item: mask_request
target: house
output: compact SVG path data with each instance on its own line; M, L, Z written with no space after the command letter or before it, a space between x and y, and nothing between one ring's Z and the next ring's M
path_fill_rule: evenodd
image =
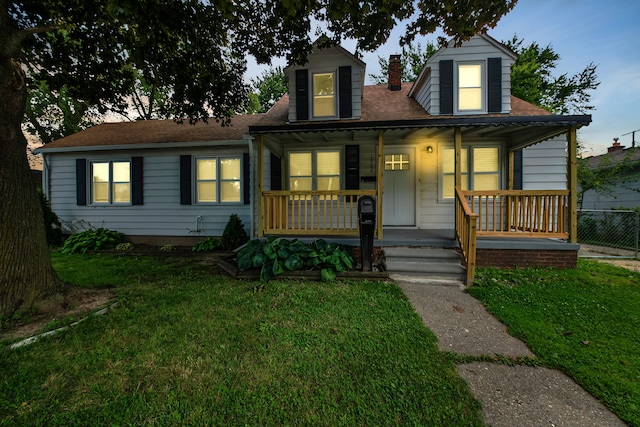
M581 208L587 210L631 209L640 208L640 149L636 148L634 143L632 147L626 148L619 143L616 138L612 146L608 147L607 153L599 156L594 156L584 159L586 167L590 169L609 169L624 162L629 162L629 167L627 168L616 177L618 183L610 188L608 192L604 193L599 193L592 189L586 190L582 196Z
M204 124L178 126L169 121L104 124L51 143L41 150L45 160L44 187L53 209L71 231L87 223L121 231L132 241L172 239L175 244L204 235L220 235L230 213L237 213L253 235L358 237L357 200L364 195L376 198L376 237L379 245L399 243L396 236L410 234L416 243L416 236L441 233L460 248L472 280L474 265L515 265L534 264L575 265L577 255L576 234L576 130L591 123L590 115L556 116L510 95L510 68L516 59L514 53L488 35L477 35L459 47L444 47L428 60L414 85L400 80L400 55L390 57L388 85L365 86L365 63L341 47L314 49L305 65L291 65L285 69L290 90L265 115L233 117L231 128Z

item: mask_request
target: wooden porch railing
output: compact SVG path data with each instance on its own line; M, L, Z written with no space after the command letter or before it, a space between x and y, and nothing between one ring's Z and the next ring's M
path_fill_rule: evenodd
M476 262L476 237L481 236L527 238L569 238L569 230L567 214L570 190L545 190L537 191L515 190L480 191L464 191L456 186L455 193L455 220L456 236L462 252L464 262L467 268L466 285L473 284Z
M463 261L466 267L466 285L469 286L473 285L476 261L476 239L478 214L472 212L468 203L467 197L459 187L455 187L455 230L456 238L461 249L463 257Z
M360 196L376 196L376 190L342 190L338 191L263 191L263 234L298 235L315 235L319 234L330 235L334 234L355 236L359 234L357 212L358 206L357 201Z
M567 211L569 199L569 190L542 190L538 191L516 190L500 190L496 191L461 191L461 195L466 199L471 211L478 215L477 226L477 236L513 237L522 238L530 237L535 238L568 238L569 234L567 219Z

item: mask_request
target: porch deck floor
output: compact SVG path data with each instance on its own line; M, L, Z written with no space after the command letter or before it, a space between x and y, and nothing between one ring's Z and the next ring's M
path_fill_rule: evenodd
M393 246L438 247L447 248L457 248L458 246L453 229L426 229L404 228L384 228L382 240L374 239L374 246L386 247ZM569 250L578 250L579 246L560 239L503 237L477 237L477 249L508 249ZM352 246L360 246L359 237L347 237L343 238L334 236L329 237L317 236L329 241ZM314 240L307 237L299 240Z

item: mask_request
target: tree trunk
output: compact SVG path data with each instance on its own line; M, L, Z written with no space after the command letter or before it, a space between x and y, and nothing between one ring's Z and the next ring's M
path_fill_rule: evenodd
M25 111L26 91L25 75L20 65L12 59L0 56L0 317L8 316L19 310L24 311L31 309L38 300L61 289L62 285L52 267L46 237L42 211L26 156L26 140L21 129L21 122Z

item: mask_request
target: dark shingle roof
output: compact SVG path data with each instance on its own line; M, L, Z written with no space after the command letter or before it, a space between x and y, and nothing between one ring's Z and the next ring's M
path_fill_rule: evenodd
M231 126L223 126L211 119L208 123L199 122L195 125L179 124L172 120L157 120L111 123L104 123L49 143L43 148L47 149L92 146L110 146L136 144L177 143L184 143L200 141L230 141L241 140L243 136L248 134L248 127L258 121L262 115L241 115L232 117Z
M289 97L286 93L267 113L256 115L239 115L232 118L230 126L222 126L212 120L207 124L200 122L195 125L184 124L178 125L172 120L160 120L114 123L104 123L47 144L43 150L83 147L100 147L171 143L186 143L216 141L239 141L251 131L259 132L272 127L286 132L288 128L292 131L305 126L320 126L337 124L343 127L352 124L355 128L371 123L372 127L382 123L399 122L411 123L415 126L422 124L428 125L430 121L444 125L452 123L472 121L474 125L482 125L484 120L489 124L495 124L502 119L514 120L520 117L530 120L538 118L543 121L563 118L515 97L511 97L511 113L468 116L433 116L428 113L412 98L407 96L413 84L404 82L400 91L391 91L384 85L363 86L362 117L358 119L288 123Z

